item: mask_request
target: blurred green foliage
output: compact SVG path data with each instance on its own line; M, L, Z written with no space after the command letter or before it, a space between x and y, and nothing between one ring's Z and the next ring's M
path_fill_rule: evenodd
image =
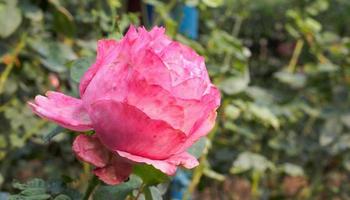
M26 106L26 101L48 90L59 90L77 96L77 82L95 54L96 41L101 38L120 38L130 24L143 24L149 28L156 24L165 26L170 37L190 46L206 58L206 64L213 81L222 91L222 105L219 111L217 125L208 138L197 145L202 150L206 145L206 150L200 159L201 165L195 169L188 193L195 193L194 198L225 199L350 199L350 102L349 97L350 75L350 4L349 0L211 0L163 1L153 0L143 1L155 6L155 18L153 23L145 20L145 13L128 12L127 1L119 0L87 1L75 0L0 0L0 121L0 181L1 195L20 190L18 195L26 195L29 186L17 184L14 189L11 184L14 179L24 181L34 178L73 180L66 183L71 187L83 191L89 176L89 166L84 164L83 169L74 158L70 149L73 133L56 135L49 144L42 139L66 130L56 129L54 125L35 117ZM170 14L179 4L187 4L198 8L200 15L198 40L192 40L178 32L178 23ZM141 186L139 177L133 175L130 181L118 187L98 186L94 197L104 199L104 195L122 193L126 195ZM145 188L146 199L158 198L162 193L157 185ZM62 192L52 193L43 186L38 194L53 199Z

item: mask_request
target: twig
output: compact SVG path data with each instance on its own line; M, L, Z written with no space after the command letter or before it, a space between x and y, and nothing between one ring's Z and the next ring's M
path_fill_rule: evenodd
M11 59L9 63L6 64L6 67L4 71L1 75L0 80L0 94L3 92L4 86L8 77L14 66L17 59L18 55L23 48L25 47L26 39L26 34L23 34L19 42L16 46L13 52L9 55L10 59Z

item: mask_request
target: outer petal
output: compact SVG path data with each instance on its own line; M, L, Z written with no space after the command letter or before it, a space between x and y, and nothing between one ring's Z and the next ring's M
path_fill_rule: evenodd
M110 56L107 60L108 55L111 54L112 50L116 48L118 46L118 42L114 40L99 40L97 46L97 54L95 63L87 70L81 79L79 87L80 95L82 97L87 87L101 66L108 64L108 62L112 62L113 57L112 59Z
M85 131L93 129L91 123L89 116L84 108L81 100L56 92L50 92L45 93L47 97L38 95L33 102L29 102L29 105L35 113L42 117L54 122L66 128L76 131Z
M179 152L187 150L190 146L191 146L198 140L202 137L208 134L211 130L214 127L217 114L216 111L212 111L205 119L198 120L194 126L188 138L185 143L179 151Z
M174 175L176 171L177 168L176 165L170 163L165 161L165 160L155 160L145 157L134 155L130 153L122 151L116 151L119 155L135 162L141 163L145 163L153 166L163 172L169 175Z
M73 150L76 154L78 158L93 165L97 167L94 170L95 175L99 177L103 181L107 184L112 184L110 185L118 184L126 180L130 174L132 170L132 165L127 159L123 158L116 154L109 151L102 145L97 137L84 135L80 135L76 137L76 138L73 144Z
M85 107L89 110L91 104L100 99L112 99L118 101L123 101L128 90L127 86L130 75L132 73L131 68L127 63L114 62L102 67L99 71L94 77L86 89L84 94L82 97Z
M90 114L97 134L101 142L111 150L117 151L118 150L128 152L132 154L154 159L165 159L179 150L186 139L186 135L182 132L173 128L165 122L160 120L153 120L140 110L133 106L129 105L126 103L118 102L111 100L101 100L96 102L92 105Z
M79 159L80 159L93 165L97 167L103 167L107 165L110 159L111 153L99 142L98 138L93 136L89 136L81 134L81 135L77 136L74 141L72 146L73 150Z
M198 161L195 157L190 154L186 152L184 152L175 155L167 159L167 163L168 162L175 165L180 165L188 169L191 169L197 166L198 166L199 162Z
M114 156L106 166L102 168L97 168L94 170L94 174L107 184L113 185L121 183L128 179L128 178L132 171L132 164L125 159L116 155L114 155Z
M193 130L196 125L196 124L200 123L205 120L209 113L213 112L212 111L217 109L220 104L220 94L218 90L214 87L211 87L210 91L208 94L204 95L200 101L196 100L185 100L181 103L185 109L184 116L185 114L185 121L183 129L187 134L188 136L192 135L194 131ZM205 133L206 134L209 132Z
M166 159L162 160L156 160L143 157L135 155L125 152L121 151L116 151L119 155L135 162L141 163L145 163L153 166L163 172L169 175L174 175L177 169L177 166L183 166L186 168L190 169L195 167L199 164L195 157L194 157L186 152L180 153L176 155L174 155Z

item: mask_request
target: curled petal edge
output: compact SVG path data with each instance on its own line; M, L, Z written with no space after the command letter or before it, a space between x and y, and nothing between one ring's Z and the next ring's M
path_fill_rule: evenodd
M58 92L48 91L45 96L38 95L33 102L28 102L28 104L34 113L35 113L41 117L60 125L60 126L76 131L85 131L92 130L92 125L89 117L83 105L82 100L68 96Z
M198 160L193 156L186 152L183 152L172 156L167 159L163 160L154 160L147 158L131 154L127 152L120 151L116 151L120 156L128 159L133 161L137 163L143 163L151 165L158 169L164 173L171 176L175 174L177 169L177 166L182 166L188 169L191 169L195 167L199 164Z

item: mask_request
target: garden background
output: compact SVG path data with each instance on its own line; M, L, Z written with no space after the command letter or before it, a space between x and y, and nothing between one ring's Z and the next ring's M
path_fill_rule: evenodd
M212 81L220 88L222 95L216 126L206 139L199 142L192 150L200 156L200 166L193 170L180 170L174 178L168 179L152 169L141 169L124 184L117 186L99 185L93 195L92 199L133 199L133 190L138 188L139 178L148 179L149 186L142 198L151 199L187 199L191 194L193 199L350 199L350 100L349 96L350 78L350 1L346 0L175 0L166 1L152 0L145 1L129 0L0 0L0 199L81 199L90 178L90 166L77 161L71 150L72 139L77 135L35 116L25 104L37 94L42 94L49 90L56 90L77 96L77 85L82 72L88 67L95 54L97 40L103 38L119 39L130 24L142 25L149 29L156 25L163 25L170 37L190 46L206 59L206 64Z

